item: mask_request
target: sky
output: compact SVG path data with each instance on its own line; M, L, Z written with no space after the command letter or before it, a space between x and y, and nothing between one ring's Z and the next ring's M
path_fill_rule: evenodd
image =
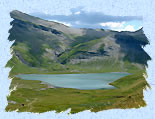
M78 8L74 8L70 9L71 13L70 15L54 15L37 12L35 13L31 13L31 15L45 19L51 21L59 22L71 27L78 28L90 28L97 29L95 28L109 29L117 31L135 31L141 28L142 28L142 17L138 16L115 16L105 15L104 13L100 12L87 12L83 10L83 7L76 7Z

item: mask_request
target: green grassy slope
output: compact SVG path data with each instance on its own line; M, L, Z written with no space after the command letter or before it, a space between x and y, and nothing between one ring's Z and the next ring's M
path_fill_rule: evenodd
M85 59L89 59L87 60L90 61L89 57L94 57L98 55L97 57L103 57L107 51L107 56L112 53L115 47L109 45L109 44L116 45L120 45L120 51L116 54L123 54L125 55L118 60L127 61L131 63L137 63L143 65L147 65L147 61L151 59L147 54L141 47L149 43L146 37L143 33L142 30L131 33L129 32L116 32L100 30L90 29L73 29L69 27L65 27L64 25L54 22L49 22L32 16L16 11L11 12L11 16L14 20L11 23L12 27L9 31L10 34L8 39L11 41L15 39L15 41L12 47L13 49L13 54L18 55L20 59L24 59L24 63L25 63L32 67L47 67L50 63L54 63L65 64L70 63L70 60L74 59L74 58L78 60L81 55L85 55ZM109 43L104 42L97 51L91 52L87 51L92 48L95 44L97 48L97 45L103 37L109 37ZM84 33L82 34L72 34L66 31L74 31L74 30L79 31ZM103 48L107 46L110 50ZM110 40L111 37L114 40Z
M135 74L124 77L110 84L117 87L118 87L118 89L98 90L81 90L62 88L49 88L44 84L40 84L40 81L33 81L23 80L16 78L12 81L11 89L12 88L17 85L17 90L12 92L10 96L8 97L8 101L12 101L16 102L15 104L11 103L10 102L6 108L7 111L12 111L18 109L19 113L24 111L29 112L38 112L40 113L48 111L55 110L58 112L64 111L69 108L71 108L71 113L76 113L80 111L86 110L90 110L94 112L95 112L108 109L121 108L125 109L128 108L137 108L142 107L147 105L143 99L144 98L143 93L143 89L146 89L147 86L149 86L143 76L143 72L142 71Z

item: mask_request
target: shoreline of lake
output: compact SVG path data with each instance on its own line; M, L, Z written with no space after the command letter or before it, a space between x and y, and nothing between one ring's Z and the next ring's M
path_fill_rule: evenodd
M108 83L110 83L117 80L122 77L129 75L129 73L123 72L122 73L118 72L117 73L112 72L110 73L90 73L72 74L20 74L16 76L24 80L39 80L43 83L41 84L46 84L48 88L70 88L86 90L103 89L111 89L116 88Z

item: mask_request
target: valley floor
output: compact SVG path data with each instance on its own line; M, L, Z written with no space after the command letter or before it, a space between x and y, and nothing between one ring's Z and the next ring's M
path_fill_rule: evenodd
M75 113L86 110L90 110L94 112L110 109L121 108L121 109L132 108L137 108L146 106L146 104L144 100L143 91L145 89L149 86L144 77L143 76L144 71L140 71L133 74L119 79L110 84L118 88L117 89L113 89L85 90L81 90L65 88L51 88L47 86L49 85L43 84L42 85L41 81L27 80L22 80L18 78L13 78L10 88L11 89L16 86L17 86L15 91L12 91L10 96L8 96L8 106L6 107L6 111L13 111L18 109L18 112L35 112L40 113L48 111L54 110L58 112L64 111L70 108L71 108L71 113Z

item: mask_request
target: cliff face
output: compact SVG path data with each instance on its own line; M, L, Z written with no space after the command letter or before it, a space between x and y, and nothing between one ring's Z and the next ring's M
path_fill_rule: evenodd
M12 11L10 14L13 19L14 19L11 23L12 27L9 32L10 34L9 39L10 41L15 40L15 41L12 47L13 49L13 55L20 61L24 64L33 67L49 67L54 65L52 64L58 64L64 67L67 65L74 65L86 63L93 66L95 64L96 67L102 66L106 66L106 64L110 64L112 66L119 66L122 70L130 68L126 66L126 62L135 66L141 68L146 65L147 65L147 61L151 59L148 54L144 51L142 47L143 47L149 43L146 37L143 33L142 29L135 32L118 32L109 30L97 29L79 29L71 28L62 24L55 22L43 20L18 11Z

